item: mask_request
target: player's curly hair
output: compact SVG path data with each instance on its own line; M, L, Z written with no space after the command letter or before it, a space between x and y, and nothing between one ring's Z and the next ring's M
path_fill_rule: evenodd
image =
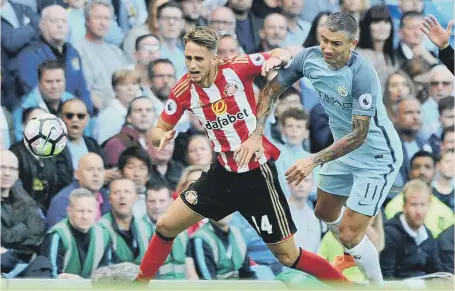
M219 37L215 31L211 28L206 26L200 26L198 27L194 27L188 30L188 31L184 37L184 41L185 47L188 42L192 42L198 45L205 47L215 53L217 52L219 41Z

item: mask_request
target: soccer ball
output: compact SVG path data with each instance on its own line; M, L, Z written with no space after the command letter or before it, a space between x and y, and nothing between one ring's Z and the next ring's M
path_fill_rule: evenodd
M26 124L23 135L26 148L34 155L43 158L53 157L61 153L64 149L67 143L67 129L62 120L54 115L46 113L33 118Z

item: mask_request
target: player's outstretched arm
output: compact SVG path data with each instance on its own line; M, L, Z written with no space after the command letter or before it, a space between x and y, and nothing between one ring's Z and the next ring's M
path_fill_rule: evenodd
M174 128L176 126L166 122L160 117L155 127L152 128L149 133L150 138L148 139L151 141L152 145L159 148L159 150L163 149L174 137L176 132Z
M292 56L290 52L284 49L277 48L272 50L268 52L270 56L270 58L266 61L265 62L262 67L261 74L262 76L266 76L268 72L285 65L291 60Z
M370 123L370 117L361 115L353 115L353 130L352 132L333 144L329 147L309 157L298 160L296 162L285 174L288 183L294 183L297 185L307 176L311 173L316 166L334 160L351 152L360 147L364 142L367 136Z

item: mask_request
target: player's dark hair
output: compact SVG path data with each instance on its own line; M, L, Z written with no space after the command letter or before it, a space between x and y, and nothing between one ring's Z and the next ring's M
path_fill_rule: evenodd
M310 29L308 35L303 44L303 47L306 48L319 45L319 43L317 39L317 30L320 19L324 16L328 16L332 13L329 11L322 11L324 12L319 12L316 16L313 21Z
M417 11L407 11L409 12L405 12L401 17L400 22L400 29L404 27L404 22L407 18L420 17L422 18L423 17L422 13L421 13Z
M148 171L149 175L151 173L152 169L152 161L148 153L140 146L133 146L126 149L120 154L119 159L117 165L122 173L124 169L128 162L130 158L135 158L142 161L146 164Z
M200 26L198 27L194 27L188 30L184 37L184 41L185 47L188 42L192 42L198 45L206 48L215 54L217 52L219 43L219 37L217 33L212 28L205 26Z
M386 60L387 64L390 60L392 64L395 64L395 57L393 45L393 40L394 32L393 28L392 19L390 15L388 7L384 5L378 5L372 7L368 9L364 17L360 22L360 27L364 28L360 30L360 33L358 47L365 49L370 49L374 50L373 41L370 28L372 23L376 23L381 21L385 21L389 23L391 27L390 35L386 40L383 49L382 53L390 58Z
M38 80L41 80L43 75L45 71L49 70L53 70L60 69L64 71L65 71L65 65L60 62L56 60L49 60L45 61L38 66L38 71L37 69L38 75Z
M182 13L182 19L183 17L183 11L180 4L174 1L169 1L162 4L163 5L158 6L157 11L157 18L158 20L161 16L162 11L167 8L175 8L179 9Z
M162 58L151 61L150 63L149 63L147 68L148 74L149 79L151 79L155 76L154 67L159 64L167 64L171 65L174 69L174 73L175 72L175 68L173 64L169 59L165 58Z
M297 108L290 108L288 109L282 113L279 119L279 123L282 125L285 125L286 120L290 118L292 118L298 120L303 120L308 121L309 119L309 115L307 111L303 109ZM308 127L308 122L307 124L307 129Z
M142 35L137 38L135 44L135 50L138 51L140 49L141 41L149 37L153 37L159 41L160 42L158 37L155 35L151 33L147 33L149 34Z
M443 112L444 111L453 109L455 106L454 102L455 98L454 96L448 96L441 98L438 103L438 111L441 116Z
M167 189L169 192L169 196L171 199L173 191L169 186L164 183L160 181L154 181L153 183L149 183L146 187L146 200L148 197L148 192L149 190L154 191L159 191L163 189Z
M431 159L432 159L434 167L436 164L436 160L432 153L429 152L424 150L419 150L419 151L415 153L412 157L410 161L411 169L413 164L414 160L421 157L427 157Z
M336 12L329 15L324 25L326 27L332 32L342 32L346 34L347 38L351 41L357 39L358 31L358 25L356 20L353 16L348 13L342 12Z
M444 140L447 134L453 132L451 133L455 132L455 128L453 124L452 126L449 126L443 129L441 136L441 141L445 141Z

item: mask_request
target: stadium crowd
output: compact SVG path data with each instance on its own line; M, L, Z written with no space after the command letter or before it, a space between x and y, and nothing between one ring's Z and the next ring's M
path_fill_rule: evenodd
M217 55L224 58L271 50L278 47L287 49L294 55L304 48L318 45L320 27L331 12L342 11L352 14L360 25L359 43L356 50L373 64L381 81L385 106L401 138L405 161L380 213L368 228L368 235L380 254L381 269L385 279L402 279L440 272L454 273L454 98L453 51L451 72L439 59L452 47L436 47L419 28L428 12L440 9L435 1L413 0L179 0L1 0L1 105L0 117L1 179L1 273L5 278L32 277L77 279L88 278L100 267L127 262L139 265L158 219L177 195L202 174L216 157L203 127L193 115L186 113L177 125L178 136L161 151L150 144L150 131L164 107L172 88L186 72L182 36L189 27L208 24L221 36ZM295 236L298 245L325 258L352 280L365 280L351 257L343 254L343 249L314 213L318 168L298 186L288 185L284 174L294 161L325 148L333 142L328 118L310 81L304 78L280 96L273 115L268 120L266 134L282 150L276 165L298 231ZM266 280L294 272L280 264L245 219L236 213L220 221L205 220L178 236L166 263L160 269L157 279L215 280L232 278ZM59 156L43 159L32 155L23 144L22 131L29 120L46 112L59 116L67 126L69 140L65 149ZM254 82L257 96L267 80L259 78Z

